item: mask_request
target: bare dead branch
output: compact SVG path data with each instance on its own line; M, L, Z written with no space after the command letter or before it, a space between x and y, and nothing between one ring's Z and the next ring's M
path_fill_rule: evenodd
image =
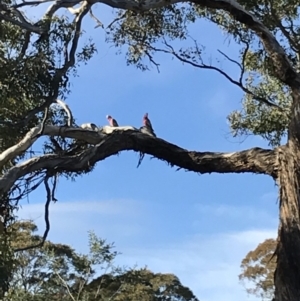
M46 239L50 229L49 212L49 207L51 200L52 202L53 197L52 193L50 189L48 181L49 181L49 177L48 174L45 178L44 182L46 191L47 193L47 197L45 205L45 209L44 216L46 227L44 234L43 234L41 246L43 245Z
M199 63L197 63L182 56L176 52L172 46L165 41L164 40L164 44L167 46L168 50L166 49L156 48L150 45L147 47L149 47L153 50L159 52L171 54L176 57L176 58L182 62L190 65L197 68L205 69L214 70L221 74L222 75L232 83L240 88L246 93L250 95L255 99L269 106L274 107L281 111L285 111L281 107L267 99L258 95L257 95L244 86L242 82L242 73L239 79L239 81L235 80L231 77L224 71L216 66L204 64L203 62ZM233 60L228 57L228 58L231 62ZM225 54L223 55L227 57ZM242 68L242 64L240 67ZM242 69L243 71L244 73L244 69Z
M49 181L49 176L47 175L44 180L45 187L47 195L45 206L45 208L44 217L46 226L41 242L38 242L40 243L34 245L30 245L26 247L14 249L14 252L18 252L27 250L35 248L42 247L44 244L46 240L50 229L49 214L49 207L50 203L53 198L53 196L50 189L48 181Z
M227 55L223 52L221 50L217 49L218 52L226 58L226 59L235 64L242 70L242 65L238 62L236 60L232 59Z
M245 88L247 91L248 89L244 86L243 81L243 79L245 71L245 62L247 54L249 50L250 46L249 42L244 39L241 35L239 35L240 37L241 42L242 42L246 45L242 56L242 62L240 63L235 60L232 59L224 53L222 51L218 50L218 52L222 54L225 58L239 66L239 67L241 71L240 76L238 81L240 85L240 89L241 87L245 93ZM253 93L252 97L255 99L256 99L260 96L253 96L254 94L251 90L251 93ZM266 102L272 102L264 98ZM246 92L248 95L249 93ZM263 100L263 97L259 97L262 98Z
M124 150L131 150L151 155L158 159L166 161L172 166L177 166L181 168L203 174L215 172L220 173L241 173L248 172L260 174L267 174L276 177L275 163L276 152L272 150L267 150L259 148L255 148L239 152L225 153L204 152L188 151L166 141L143 133L131 126L125 127L112 128L108 126L103 127L101 132L86 130L79 128L70 128L51 126L45 125L44 135L72 138L85 141L90 144L95 145L72 155L47 154L42 156L29 159L9 169L0 179L0 192L3 194L8 192L16 181L25 175L38 170L51 170L54 172L76 172L84 170L96 164L96 162L103 160ZM36 128L30 132L35 132Z
M58 201L56 197L55 198L55 194L57 186L58 175L57 172L53 178L53 181L51 195L51 199L53 202L57 202Z
M67 104L64 101L57 99L56 98L55 102L62 107L65 111L68 117L67 126L71 127L73 124L73 115L71 110Z
M243 39L244 38L240 37L241 40L246 46L243 53L242 58L242 62L241 67L242 65L240 77L239 79L239 83L240 82L242 86L243 84L243 78L245 71L245 62L248 52L250 48L250 45L248 41L243 40Z
M91 7L89 11L91 16L96 22L98 24L94 27L96 28L100 27L104 28L104 26L102 22L93 14L92 9Z

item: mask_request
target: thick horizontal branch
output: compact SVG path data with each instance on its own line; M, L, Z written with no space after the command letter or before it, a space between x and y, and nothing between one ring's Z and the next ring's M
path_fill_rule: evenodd
M0 192L4 193L8 192L16 181L27 174L31 173L38 170L52 170L56 172L75 172L84 170L98 162L118 153L119 151L131 150L151 155L167 162L171 165L191 171L203 174L215 172L220 173L238 173L249 172L259 174L266 174L276 177L275 164L275 151L255 148L239 152L226 153L204 152L189 151L179 147L164 140L147 135L132 127L122 127L116 128L104 126L99 132L77 128L46 126L43 133L45 135L67 137L82 140L94 145L74 155L63 154L59 155L55 154L49 154L38 157L32 158L13 167L0 179Z

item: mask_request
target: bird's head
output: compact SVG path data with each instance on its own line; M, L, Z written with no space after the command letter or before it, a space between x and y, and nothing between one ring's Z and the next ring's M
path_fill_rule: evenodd
M145 113L144 118L144 119L148 118L148 113Z
M106 115L107 120L108 119L109 119L113 118L109 115Z

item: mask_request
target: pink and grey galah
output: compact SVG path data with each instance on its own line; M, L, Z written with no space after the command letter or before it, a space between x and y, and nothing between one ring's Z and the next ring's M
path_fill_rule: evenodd
M145 113L144 117L143 118L143 122L144 126L145 126L152 129L153 130L151 122L149 118L148 117L148 113Z
M106 115L106 117L108 121L110 126L114 127L118 127L119 126L116 120L111 117L110 115Z
M153 129L151 122L148 117L148 113L146 113L143 118L143 125L145 125L140 128L140 131L146 134L156 137L156 135Z

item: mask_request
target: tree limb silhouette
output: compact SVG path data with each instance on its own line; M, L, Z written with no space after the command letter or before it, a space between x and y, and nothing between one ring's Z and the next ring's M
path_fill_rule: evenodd
M66 138L71 138L84 141L92 145L83 150L79 150L76 154L67 151L62 154L47 154L29 159L9 169L0 179L0 195L9 192L14 183L19 179L26 175L35 171L49 170L55 173L60 172L75 172L82 171L94 165L99 161L103 160L122 151L131 150L151 155L159 159L167 162L172 166L177 166L184 169L202 174L215 172L220 173L240 173L249 172L259 174L268 174L276 179L276 171L275 167L276 151L258 148L254 148L242 151L229 153L189 151L162 139L153 137L143 133L131 126L127 126L115 128L105 126L98 131L86 130L81 128L63 127L46 125L42 135L47 136L60 136ZM40 126L32 129L18 145L12 147L6 151L8 156L16 155L23 152L32 145L32 137L40 131ZM11 148L12 153L8 152Z

